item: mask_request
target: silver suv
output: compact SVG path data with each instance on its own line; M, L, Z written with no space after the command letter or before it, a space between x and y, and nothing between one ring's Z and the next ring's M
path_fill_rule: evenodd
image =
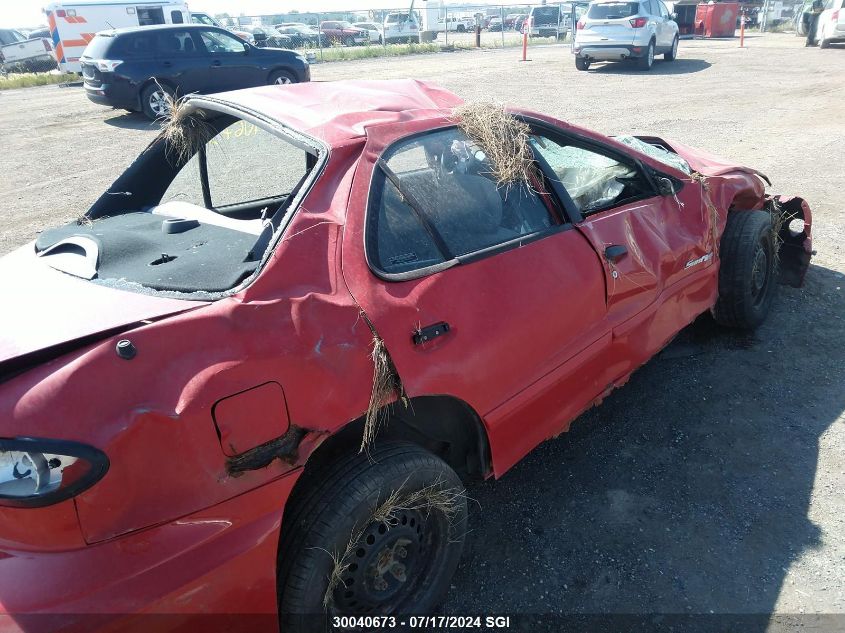
M679 37L678 25L661 0L620 1L616 0L599 0L591 2L586 13L577 24L573 47L577 69L586 71L592 62L634 59L642 70L651 69L656 54L664 54L666 62L676 59Z

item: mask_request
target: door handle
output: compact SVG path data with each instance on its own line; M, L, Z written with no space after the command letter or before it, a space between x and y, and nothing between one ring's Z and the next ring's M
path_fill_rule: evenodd
M440 322L435 324L420 328L413 333L413 341L415 345L421 345L445 334L450 331L450 327L448 323L444 322Z
M626 247L622 245L611 245L606 248L604 255L607 261L614 264L617 263L627 255L628 251Z
M165 67L172 67L172 62L168 61L164 61L162 65Z
M218 67L222 64L220 60L213 60L212 65Z

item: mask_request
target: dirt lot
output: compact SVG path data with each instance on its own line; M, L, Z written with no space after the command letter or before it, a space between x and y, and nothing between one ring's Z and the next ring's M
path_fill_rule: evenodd
M518 63L519 50L478 51L314 66L315 79L414 77L436 81L467 98L492 98L541 110L608 133L654 133L697 145L761 169L771 177L775 191L802 194L813 206L816 256L803 289L782 288L769 321L751 337L723 332L703 317L597 409L582 416L568 435L546 443L499 481L474 485L468 493L475 499L467 550L445 608L446 612L549 613L845 613L845 454L845 344L843 167L845 163L845 49L805 49L793 34L750 37L745 51L735 41L683 42L678 62L661 62L647 75L621 65L599 66L587 73L577 72L567 47L532 49L530 63ZM143 119L90 104L78 88L46 87L0 93L2 254L33 238L37 229L78 216L152 138L155 131ZM845 615L821 629L844 628ZM742 630L763 630L766 618Z

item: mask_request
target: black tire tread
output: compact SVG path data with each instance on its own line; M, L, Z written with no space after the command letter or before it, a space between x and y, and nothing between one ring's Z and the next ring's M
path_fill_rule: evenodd
M750 329L760 324L750 321L748 299L745 289L748 282L747 276L760 232L763 227L771 228L771 217L766 211L733 211L729 213L726 225L720 244L719 296L713 311L716 321L726 327ZM777 282L771 280L772 285Z
M332 517L343 516L351 512L355 499L380 493L366 479L366 472L376 466L390 469L399 477L403 471L416 471L435 470L439 472L449 468L440 458L412 443L390 441L372 447L368 455L351 452L308 473L308 484L301 489L301 494L292 496L289 507L290 517L286 516L279 546L279 594L280 616L283 626L292 615L285 605L301 603L306 592L314 591L314 587L307 584L307 578L296 573L295 566L305 570L317 556L327 556L323 550L306 548L308 541L328 540L336 528Z

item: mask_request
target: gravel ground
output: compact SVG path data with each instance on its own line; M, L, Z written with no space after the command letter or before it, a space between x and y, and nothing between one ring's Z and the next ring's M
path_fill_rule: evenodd
M774 183L773 191L805 196L813 207L816 255L803 289L782 288L769 321L751 337L720 331L706 318L700 319L601 406L580 417L569 434L543 445L501 479L471 486L473 513L466 551L444 610L449 613L845 613L845 526L841 491L845 482L845 371L843 211L840 199L845 161L845 49L805 49L794 35L749 36L745 50L735 41L683 41L677 62L661 62L647 75L619 63L577 72L567 46L532 48L529 63L518 63L519 50L481 51L315 65L314 79L413 77L435 81L467 98L492 98L543 111L607 133L653 133L696 145L763 170ZM33 238L38 229L78 216L152 138L155 131L143 119L89 104L79 88L46 87L0 93L0 170L1 254ZM834 622L845 629L845 615Z

